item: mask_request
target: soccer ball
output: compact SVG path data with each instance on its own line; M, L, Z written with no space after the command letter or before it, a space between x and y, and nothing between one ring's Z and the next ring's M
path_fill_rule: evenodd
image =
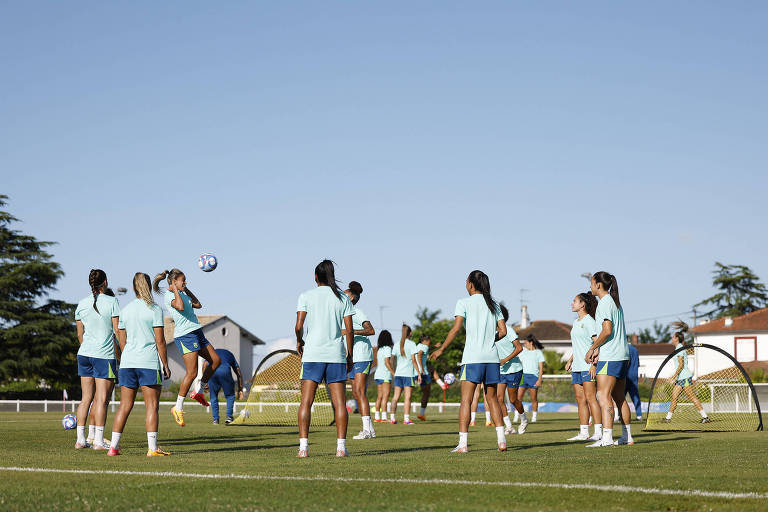
M356 407L356 401L354 400L348 400L346 403L346 408L349 413L353 413L355 411Z
M62 425L64 429L72 429L76 427L77 425L77 421L75 416L71 414L66 414L62 419Z
M201 255L198 261L198 267L205 272L210 272L216 269L217 265L217 259L213 254L207 253L202 255Z
M452 384L456 381L456 376L452 373L446 373L443 377L445 384L450 386Z

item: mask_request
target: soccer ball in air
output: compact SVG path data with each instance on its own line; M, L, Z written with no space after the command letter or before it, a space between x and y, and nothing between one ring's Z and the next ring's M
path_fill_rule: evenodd
M62 425L64 429L72 429L76 427L77 425L77 421L75 416L71 414L66 414L62 419Z
M443 377L445 384L450 386L452 384L456 381L456 376L452 373L446 373Z
M202 255L201 255L198 261L198 267L205 272L210 272L216 269L217 265L217 259L213 254L207 253Z

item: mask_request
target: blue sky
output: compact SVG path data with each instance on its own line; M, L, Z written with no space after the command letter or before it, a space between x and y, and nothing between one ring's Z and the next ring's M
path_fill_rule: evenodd
M338 262L338 278L359 280L365 289L360 305L379 328L379 307L384 305L384 327L396 328L423 304L451 316L469 270L480 268L491 276L494 294L518 312L523 287L534 319L572 320L568 302L587 285L580 273L607 269L617 275L630 331L647 324L636 320L684 312L711 292L710 275L715 260L748 265L768 279L765 200L768 184L766 169L766 2L645 2L641 4L546 2L441 2L354 4L330 2L149 2L115 3L3 2L0 6L0 160L2 191L10 196L10 211L24 221L16 227L58 245L52 250L66 272L55 295L73 302L88 294L87 275L91 267L105 268L113 286L129 286L132 274L180 266L209 314L225 313L266 340L292 335L297 294L313 285L313 266L326 256ZM215 252L221 267L209 275L196 270L197 255Z

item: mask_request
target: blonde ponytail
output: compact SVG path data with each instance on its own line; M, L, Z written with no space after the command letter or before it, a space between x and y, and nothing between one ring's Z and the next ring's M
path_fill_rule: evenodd
M172 268L171 270L167 270L160 273L156 275L153 281L152 288L156 294L162 293L159 287L160 282L167 277L168 284L170 284L181 275L183 275L183 273L180 269L176 268Z
M136 297L142 300L151 308L155 303L152 296L152 287L150 278L146 273L137 272L134 277L133 282L133 286Z

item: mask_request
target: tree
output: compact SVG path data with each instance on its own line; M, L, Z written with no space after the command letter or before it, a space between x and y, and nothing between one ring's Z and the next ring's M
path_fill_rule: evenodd
M77 341L73 318L75 306L61 301L46 299L64 273L46 249L54 243L41 241L11 228L11 224L19 220L6 211L0 210L0 383L6 383L14 379L43 380L54 388L66 388L78 382L75 370L76 362ZM7 204L7 195L0 195L0 209Z
M565 367L566 363L563 359L563 355L558 352L553 350L548 350L544 349L543 354L545 359L544 366L544 374L566 374Z
M429 335L432 341L433 348L443 342L454 323L453 319L438 319L441 310L430 310L426 307L422 307L417 311L416 316L418 323L413 327L412 339L417 342L423 334ZM430 362L430 367L433 365L440 375L450 372L454 373L458 372L458 367L461 360L465 341L465 332L463 326L462 328L454 341L436 362ZM399 338L395 340L396 346L399 341Z
M672 334L670 328L670 326L654 321L653 330L646 328L640 329L638 333L638 342L642 344L659 343L667 343L671 340Z
M749 267L742 265L725 265L716 261L714 271L713 286L721 291L699 303L694 307L707 306L712 308L702 315L716 318L740 316L768 306L768 289L759 280Z

